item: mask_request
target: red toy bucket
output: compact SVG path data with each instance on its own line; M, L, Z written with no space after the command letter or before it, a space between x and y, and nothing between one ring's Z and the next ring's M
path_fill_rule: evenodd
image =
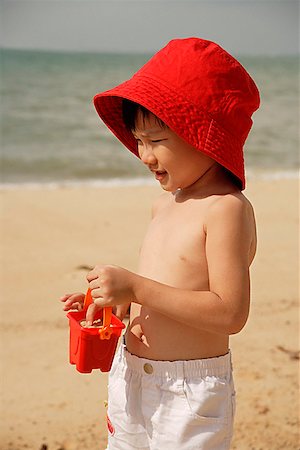
M74 311L67 314L69 319L70 333L69 354L70 364L76 364L76 369L82 373L89 373L94 369L99 369L103 372L107 372L110 370L120 335L125 326L112 312L112 307L104 308L97 313L93 320L102 319L102 325L98 328L86 328L81 325L81 321L85 320L87 307L92 303L90 290L88 290L85 299L83 311Z

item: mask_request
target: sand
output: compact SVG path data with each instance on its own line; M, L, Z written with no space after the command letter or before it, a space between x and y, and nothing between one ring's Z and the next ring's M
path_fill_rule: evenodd
M68 362L68 323L58 299L63 293L86 290L85 276L88 269L99 262L117 264L132 270L136 270L139 247L149 219L150 204L161 190L155 186L146 187L102 188L81 187L49 189L18 189L1 191L1 290L1 406L0 445L2 450L30 449L35 450L103 450L106 444L105 401L107 397L107 375L96 370L89 374L80 374ZM299 450L298 429L298 379L299 357L298 324L298 185L296 180L259 181L251 180L246 192L256 209L259 244L257 256L252 268L252 305L248 324L241 333L233 337L231 343L238 403L232 450Z

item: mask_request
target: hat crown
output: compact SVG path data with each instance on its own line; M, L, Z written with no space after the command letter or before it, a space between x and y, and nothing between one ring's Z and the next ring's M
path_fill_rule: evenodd
M182 96L196 107L207 113L229 132L243 143L249 133L252 123L251 117L253 113L259 106L259 92L253 80L240 63L216 43L198 38L188 38L184 39L174 39L158 52L135 74L136 77L143 76L158 80Z

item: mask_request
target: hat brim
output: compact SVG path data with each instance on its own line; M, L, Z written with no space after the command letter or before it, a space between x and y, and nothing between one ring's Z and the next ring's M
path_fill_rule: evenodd
M241 189L245 188L243 145L209 115L194 105L191 100L182 96L155 78L137 74L131 79L110 90L95 95L94 104L97 112L102 120L117 138L133 153L138 157L137 144L131 132L124 126L122 108L122 100L127 99L135 102L143 106L159 118L178 135L197 150L202 152L216 161L234 175L239 182Z

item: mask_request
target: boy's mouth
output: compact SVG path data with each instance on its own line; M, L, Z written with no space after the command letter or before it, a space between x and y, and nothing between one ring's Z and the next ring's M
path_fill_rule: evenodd
M161 181L167 174L167 172L165 171L154 171L155 177L158 181Z

